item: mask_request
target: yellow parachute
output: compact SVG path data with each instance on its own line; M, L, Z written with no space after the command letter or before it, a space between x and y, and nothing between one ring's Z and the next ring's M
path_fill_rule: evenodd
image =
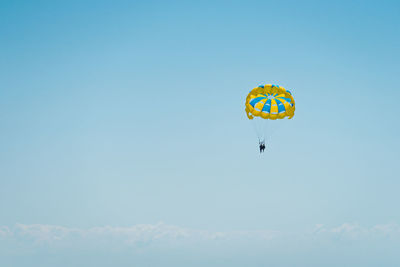
M291 92L282 87L275 85L268 84L266 85L262 85L251 90L246 99L245 106L246 113L247 117L251 120L255 117L259 117L265 119L273 120L286 118L290 119L294 116L295 108L295 102Z
M268 84L266 85L262 85L251 90L246 99L245 105L245 109L247 117L254 122L253 124L258 137L260 153L264 152L266 147L265 142L266 136L270 137L275 127L270 127L276 125L275 120L286 118L290 119L294 116L295 108L295 102L291 92L282 87L275 85Z

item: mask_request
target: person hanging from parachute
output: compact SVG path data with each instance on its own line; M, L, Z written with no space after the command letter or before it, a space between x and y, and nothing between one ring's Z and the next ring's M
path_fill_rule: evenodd
M260 153L263 153L265 149L265 140L261 140L263 141L259 141L259 145Z
M267 84L265 85L261 85L251 90L246 98L245 107L246 114L249 120L256 121L263 124L280 119L286 118L291 119L293 118L295 110L295 102L291 92L277 85ZM264 152L265 148L265 130L263 129L256 130L259 140L259 145L260 153Z

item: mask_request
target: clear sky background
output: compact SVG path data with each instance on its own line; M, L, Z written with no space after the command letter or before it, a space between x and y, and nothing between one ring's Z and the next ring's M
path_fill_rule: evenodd
M400 3L396 1L205 1L2 1L0 5L0 243L2 266L252 266L399 266L400 230L400 182L398 173L400 154L399 98L400 52ZM296 102L296 117L282 123L268 142L266 154L260 156L254 131L244 112L244 98L252 88L267 83L278 84L292 91Z

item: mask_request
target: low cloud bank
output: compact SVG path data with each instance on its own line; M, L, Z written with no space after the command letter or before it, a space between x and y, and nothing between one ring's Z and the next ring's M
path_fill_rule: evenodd
M193 242L203 243L224 242L226 241L231 243L236 241L245 242L260 242L265 244L290 240L302 241L335 240L355 241L376 240L383 240L400 241L400 226L397 224L383 224L370 227L365 227L355 223L347 223L334 227L327 227L321 224L317 225L311 230L300 233L296 232L292 233L271 230L257 231L242 231L216 232L192 229L161 223L156 224L141 224L128 227L114 227L110 226L96 227L85 229L52 225L34 224L17 224L11 227L4 226L0 226L0 242L5 242L9 241L30 243L36 245L73 245L77 243L92 243L98 245L102 243L124 246L131 246L147 244L164 244L162 243L175 244Z
M347 266L362 267L400 266L400 258L398 251L400 244L400 226L396 224L384 224L367 227L354 223L346 223L333 227L318 225L307 231L288 232L271 230L257 231L206 231L159 223L157 224L142 224L129 227L116 227L110 226L94 227L85 229L52 225L34 224L17 224L13 226L0 226L0 266L24 267L29 266L52 267L77 267L96 266L100 267L117 266L132 266L201 267L205 266L214 267L272 266L279 267L317 267L324 266L328 267Z

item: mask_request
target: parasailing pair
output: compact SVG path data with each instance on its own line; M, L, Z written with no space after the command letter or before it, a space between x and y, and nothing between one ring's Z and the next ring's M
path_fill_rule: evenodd
M247 96L245 104L245 109L248 119L254 121L257 135L259 140L260 154L265 150L265 140L266 134L270 134L271 129L266 129L272 121L283 119L285 118L292 119L295 111L295 102L291 92L277 85L267 84L265 85L261 85L251 90Z

